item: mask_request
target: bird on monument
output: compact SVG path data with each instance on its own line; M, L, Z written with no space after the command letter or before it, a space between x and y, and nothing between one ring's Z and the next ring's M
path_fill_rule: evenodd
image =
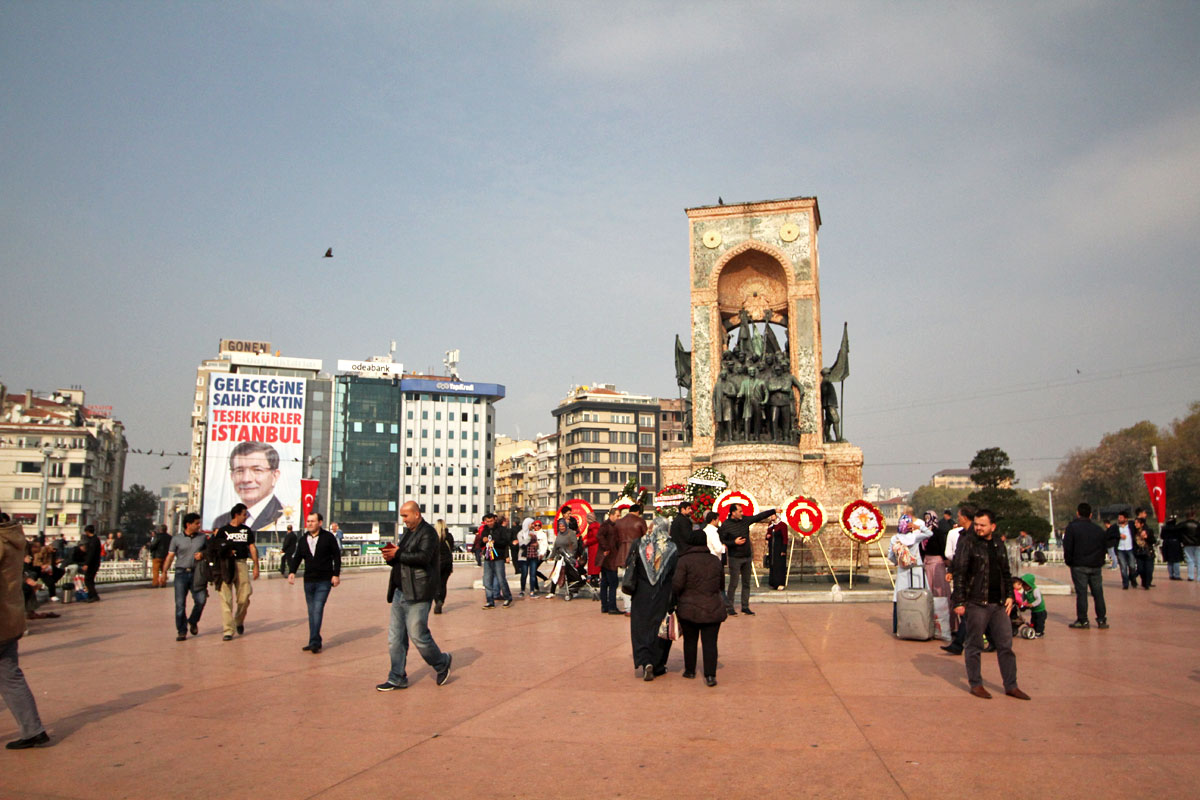
M724 205L723 199L720 195L718 198L718 205Z
M326 252L323 257L326 258L331 258L333 257L332 248L328 248Z

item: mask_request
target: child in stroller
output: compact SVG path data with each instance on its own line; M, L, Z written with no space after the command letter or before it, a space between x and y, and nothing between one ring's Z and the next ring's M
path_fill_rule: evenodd
M1040 592L1036 587L1036 580L1031 573L1020 577L1013 576L1012 581L1015 601L1010 616L1012 620L1014 636L1028 639L1041 638L1044 634L1044 625L1046 617L1045 603ZM1031 611L1032 624L1027 623L1021 612L1027 609Z

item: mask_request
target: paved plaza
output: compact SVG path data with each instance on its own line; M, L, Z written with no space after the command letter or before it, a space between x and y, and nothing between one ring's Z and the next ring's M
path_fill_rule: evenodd
M387 677L385 570L349 571L326 607L323 653L303 653L307 629L303 591L277 578L257 581L244 637L221 642L219 601L211 598L197 637L176 643L171 590L107 590L102 603L58 607L61 619L35 621L21 645L21 662L55 746L0 754L0 797L103 798L637 797L993 797L1195 797L1200 768L1194 745L1200 707L1200 583L1168 582L1161 572L1153 590L1121 591L1115 572L1105 572L1111 630L1073 631L1074 597L1050 595L1046 638L1016 641L1020 683L1033 702L1003 697L994 655L984 654L984 682L997 696L988 702L968 695L961 658L944 655L935 643L898 642L891 635L891 603L758 603L756 617L733 617L721 628L719 686L681 678L682 650L673 648L669 674L648 684L634 677L626 617L602 616L591 600L517 600L511 608L482 611L477 567L460 565L453 577L446 615L430 617L434 637L455 656L450 681L441 688L413 650L409 660L410 689L382 695L373 686ZM10 713L0 712L0 738L18 735ZM1043 567L1045 577L1063 579L1063 567Z

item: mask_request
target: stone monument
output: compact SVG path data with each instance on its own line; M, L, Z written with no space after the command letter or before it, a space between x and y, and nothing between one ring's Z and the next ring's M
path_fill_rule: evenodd
M694 470L707 465L724 473L732 488L747 491L767 507L780 506L799 493L818 499L826 510L826 526L821 536L837 569L848 569L853 557L860 568L867 565L866 547L855 553L837 525L842 506L862 496L862 450L841 440L841 420L826 426L825 409L832 387L822 387L822 351L817 233L821 221L816 197L780 200L686 209L690 225L691 346L689 385L691 446L662 453L663 484L684 483ZM762 530L753 531L758 555L763 552ZM683 371L679 363L682 346L676 342L677 375ZM834 370L845 376L845 364Z

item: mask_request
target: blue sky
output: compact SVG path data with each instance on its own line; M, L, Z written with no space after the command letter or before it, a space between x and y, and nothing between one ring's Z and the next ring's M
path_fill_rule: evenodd
M526 436L554 427L549 412L572 383L612 382L632 391L673 396L672 337L688 332L687 207L802 195L819 197L822 312L827 353L849 321L853 371L846 385L846 436L866 451L866 480L912 489L941 467L963 466L980 447L1005 447L1026 487L1053 471L1057 457L1143 418L1166 424L1200 397L1195 265L1200 243L1200 6L1184 3L96 3L0 2L0 225L6 331L0 378L14 391L83 384L90 402L114 406L133 447L186 451L194 368L224 337L271 340L284 354L333 360L381 353L396 338L399 359L414 369L440 364L443 350L461 348L463 377L507 385L497 429ZM186 466L131 456L126 483L184 479Z

